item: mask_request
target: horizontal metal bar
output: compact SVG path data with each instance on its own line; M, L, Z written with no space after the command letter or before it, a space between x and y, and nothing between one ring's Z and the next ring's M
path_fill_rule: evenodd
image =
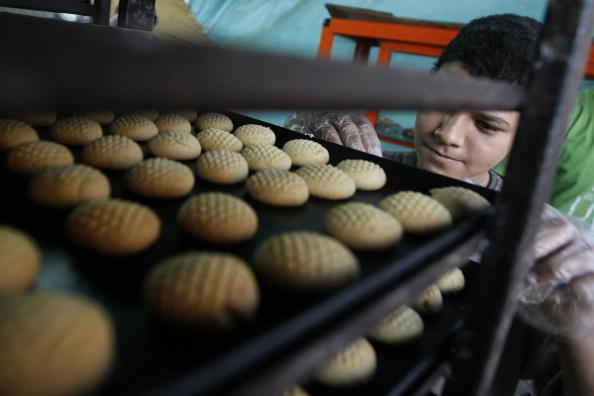
M87 2L76 0L0 0L0 6L22 9L26 9L62 13L67 13L79 15L92 16L94 12L94 7Z
M151 107L214 109L245 108L295 109L300 108L460 109L515 109L521 105L525 93L520 88L502 83L472 80L463 76L435 74L431 75L424 72L391 70L239 50L200 46L190 46L139 39L115 28L49 21L32 25L25 29L17 23L0 19L0 50L4 54L0 69L0 108L7 110L22 110L28 108L53 108L60 110L103 108L117 109ZM69 37L60 41L58 37Z

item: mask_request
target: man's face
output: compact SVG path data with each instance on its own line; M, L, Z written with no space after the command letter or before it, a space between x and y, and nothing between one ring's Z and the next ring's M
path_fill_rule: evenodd
M422 111L417 114L415 129L415 144L417 155L417 167L440 174L459 179L469 178L486 187L489 181L489 170L502 160L509 151L514 138L519 118L519 111L465 111L456 112ZM442 66L438 72L451 72L469 75L459 64L449 63Z

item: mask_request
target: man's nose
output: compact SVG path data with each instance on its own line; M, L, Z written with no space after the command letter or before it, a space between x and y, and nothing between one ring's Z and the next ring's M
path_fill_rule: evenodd
M464 114L458 113L448 113L444 118L440 126L435 130L434 134L441 144L459 147L463 146L466 134L468 119Z

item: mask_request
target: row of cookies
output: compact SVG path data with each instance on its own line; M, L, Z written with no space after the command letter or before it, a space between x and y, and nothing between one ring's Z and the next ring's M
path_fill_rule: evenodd
M376 355L375 347L364 337L356 339L342 350L330 358L314 371L313 378L323 385L335 388L344 388L361 385L372 381L377 369L381 367L381 360ZM422 317L411 307L405 305L396 309L386 317L370 331L368 337L375 342L392 345L406 344L421 336L424 330L424 323ZM443 275L435 284L442 293L454 293L460 291L464 286L464 276L460 269L456 268ZM284 391L281 395L308 395L307 391L298 385ZM398 353L392 348L388 353ZM419 304L422 297L421 295L415 304Z

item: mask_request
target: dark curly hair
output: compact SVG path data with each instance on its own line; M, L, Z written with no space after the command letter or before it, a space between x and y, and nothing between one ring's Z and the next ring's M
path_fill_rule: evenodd
M533 62L536 56L538 41L541 32L542 24L532 18L511 14L499 14L473 20L463 27L458 35L450 42L436 62L435 68L439 68L446 63L456 61L461 63L471 75L478 77L484 77L516 84L526 87L531 80L533 72Z

